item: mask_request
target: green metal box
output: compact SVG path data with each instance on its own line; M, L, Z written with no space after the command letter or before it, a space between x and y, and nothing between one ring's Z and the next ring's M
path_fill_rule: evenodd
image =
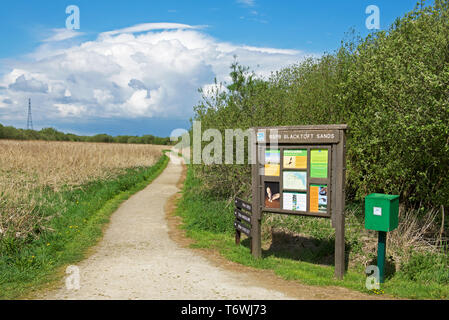
M374 193L369 195L365 198L365 228L369 230L381 231L388 232L393 230L397 228L398 224L399 200L399 196L395 195L391 195L381 194Z

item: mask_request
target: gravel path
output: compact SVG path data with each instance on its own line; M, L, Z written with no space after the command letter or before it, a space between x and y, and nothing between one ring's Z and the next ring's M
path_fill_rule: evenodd
M201 252L187 248L174 241L169 235L169 228L163 207L179 190L177 185L182 173L182 165L170 162L166 170L145 189L124 202L112 216L103 238L93 250L91 256L77 265L80 272L80 290L68 290L62 281L59 288L45 293L39 299L171 299L175 300L184 299L295 299L362 299L371 297L340 288L325 288L305 286L280 279L264 271L256 271L243 267L237 272L238 267L230 268L218 264L216 259L209 259Z

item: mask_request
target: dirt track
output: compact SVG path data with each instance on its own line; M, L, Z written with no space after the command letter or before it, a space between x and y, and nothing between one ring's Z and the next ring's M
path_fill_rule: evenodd
M91 256L77 265L80 271L80 290L68 290L62 280L58 289L49 291L40 296L39 299L210 299L372 299L373 297L341 288L330 287L326 288L307 286L295 282L282 280L270 272L251 269L227 261L213 253L190 249L185 246L188 242L175 227L176 219L172 217L166 218L165 209L171 209L172 200L179 190L179 182L182 177L183 169L182 165L171 162L167 168L153 183L121 205L112 216L103 238L93 250Z

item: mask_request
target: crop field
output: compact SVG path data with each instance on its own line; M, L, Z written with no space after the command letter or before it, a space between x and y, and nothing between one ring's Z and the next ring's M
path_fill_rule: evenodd
M42 206L46 199L42 194L49 191L73 190L91 181L102 179L111 179L131 168L148 167L154 164L161 156L164 146L146 145L87 143L73 142L21 141L0 140L0 237L11 236L17 238L25 238L31 235L41 228L43 220L52 219L41 214L35 209Z

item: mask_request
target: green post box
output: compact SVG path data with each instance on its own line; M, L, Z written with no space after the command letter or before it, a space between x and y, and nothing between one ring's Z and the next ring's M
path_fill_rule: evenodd
M395 195L391 195L381 194L374 193L369 195L365 198L365 228L369 230L381 231L386 232L392 231L397 228L398 224L399 200L399 196Z
M370 194L365 199L365 229L378 231L378 252L377 263L379 271L379 282L384 283L384 274L386 250L387 232L392 231L397 228L398 224L399 202L399 196L395 195L377 194Z

